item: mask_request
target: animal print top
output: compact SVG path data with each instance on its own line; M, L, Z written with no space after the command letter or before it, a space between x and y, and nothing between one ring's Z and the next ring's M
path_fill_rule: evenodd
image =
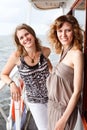
M41 54L40 56L40 60L39 60L38 64L37 64L34 66L30 66L24 61L24 57L20 57L21 63L21 64L17 66L21 77L23 80L25 84L25 90L27 99L29 102L38 103L46 103L48 100L47 92L46 83L46 79L49 75L49 71L48 67L47 58L43 56L45 55Z

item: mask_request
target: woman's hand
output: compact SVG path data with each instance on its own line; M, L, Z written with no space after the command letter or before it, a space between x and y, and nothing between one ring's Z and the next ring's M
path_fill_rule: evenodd
M64 130L65 126L65 122L60 118L57 122L55 126L54 130Z
M16 86L16 85L15 82L11 83L10 87L11 95L12 99L16 101L19 101L21 97L21 93L20 88Z

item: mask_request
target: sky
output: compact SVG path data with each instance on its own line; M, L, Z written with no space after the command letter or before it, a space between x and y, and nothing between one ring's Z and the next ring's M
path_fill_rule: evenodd
M55 19L59 16L62 15L62 11L64 11L60 8L61 9L43 10L45 11L38 9L34 8L34 6L30 6L29 0L0 0L0 35L8 35L13 33L14 31L16 26L22 23L26 23L32 26L38 35L40 32L40 34L44 34L48 29L48 28L53 21ZM77 17L80 22L84 20L84 19L77 14ZM81 12L80 13L81 15Z
M0 0L0 33L1 35L6 34L8 34L12 32L12 31L15 27L17 25L22 22L25 22L27 19L28 12L29 8L28 4L28 0Z
M59 15L61 14L61 10L60 13L58 9L56 10L50 10L44 11L37 9L36 10L33 6L31 7L28 5L30 4L28 0L0 0L0 35L8 35L13 33L16 26L22 23L25 23L29 24L35 29L36 33L43 33L41 34L45 33L46 30L49 23L55 18Z

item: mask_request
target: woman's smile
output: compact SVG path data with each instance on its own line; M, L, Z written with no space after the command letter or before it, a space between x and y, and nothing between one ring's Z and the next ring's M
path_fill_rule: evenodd
M73 33L71 24L70 24L67 22L65 22L61 28L57 30L57 34L58 38L62 45L70 45L72 41L73 37Z

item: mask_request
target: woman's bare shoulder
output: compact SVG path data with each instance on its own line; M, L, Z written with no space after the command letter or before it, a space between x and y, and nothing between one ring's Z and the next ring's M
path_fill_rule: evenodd
M18 51L14 51L10 56L8 60L8 62L15 64L17 64L19 62L20 56Z
M84 56L82 51L78 49L76 50L72 50L71 55L72 59L74 63L79 62L84 62Z
M73 57L83 56L83 52L81 50L77 49L73 49L71 52Z
M10 57L19 58L20 57L20 53L18 51L14 51L10 56Z
M41 47L43 55L46 57L48 57L50 55L51 51L49 47L42 46L42 49Z

